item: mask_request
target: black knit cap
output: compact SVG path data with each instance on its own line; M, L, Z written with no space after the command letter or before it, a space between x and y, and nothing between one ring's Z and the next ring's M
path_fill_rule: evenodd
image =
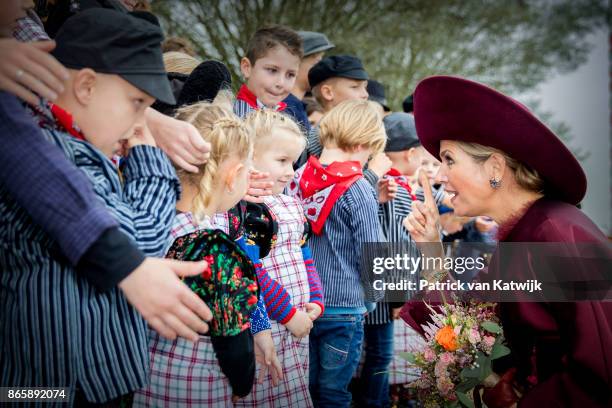
M360 80L367 80L368 76L360 59L354 56L346 55L337 55L333 56L325 57L311 68L308 74L309 86L314 87L320 83L330 78L339 77Z
M55 36L57 47L51 52L65 67L73 69L90 68L97 72L105 74L117 74L134 86L153 97L166 103L174 104L175 100L164 67L161 46L164 37L156 17L150 13L145 12L123 13L115 10L96 7L80 12L66 21Z
M212 102L221 90L230 90L232 81L230 72L226 65L221 62L213 60L208 60L201 63L188 75L170 72L168 74L177 103L175 104L166 104L158 101L151 107L167 115L173 115L179 107L203 101Z

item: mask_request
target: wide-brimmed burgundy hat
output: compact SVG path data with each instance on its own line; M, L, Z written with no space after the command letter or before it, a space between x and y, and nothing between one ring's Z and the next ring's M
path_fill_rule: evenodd
M414 112L417 134L423 146L433 155L439 158L440 140L454 140L479 144L499 149L515 159L536 170L545 181L545 194L573 204L579 203L585 195L587 183L584 171L574 156L557 136L522 104L488 86L458 77L446 76L432 76L421 81L417 86L414 93Z

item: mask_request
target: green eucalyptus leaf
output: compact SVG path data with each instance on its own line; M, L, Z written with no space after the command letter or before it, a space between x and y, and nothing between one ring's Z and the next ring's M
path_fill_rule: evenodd
M401 358L407 361L412 364L415 364L416 362L416 358L414 354L409 352L400 352L399 355Z
M470 408L475 408L475 406L473 402L467 395L467 394L460 392L456 392L456 397L457 395L458 400L462 405L462 406Z
M502 330L500 326L496 323L491 321L486 321L481 323L481 327L487 331L491 333L498 334L502 332Z

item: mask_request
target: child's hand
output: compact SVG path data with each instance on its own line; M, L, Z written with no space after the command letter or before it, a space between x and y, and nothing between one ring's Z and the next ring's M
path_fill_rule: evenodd
M312 321L316 320L321 314L322 311L320 306L316 303L306 303L305 305L305 309L308 315Z
M398 187L397 183L392 179L380 179L378 183L378 199L379 203L383 204L392 200L396 198Z
M397 308L392 308L391 311L391 319L394 320L398 320L400 317L400 313L402 309L401 307Z
M130 130L131 134L127 140L127 147L131 148L138 145L144 145L157 146L154 138L148 127L145 125L136 125Z
M368 168L373 172L380 178L384 176L391 168L392 164L391 160L383 153L378 153L372 157L368 164Z
M292 335L298 338L302 338L308 335L313 326L310 316L305 312L298 309L291 319L284 326L292 333Z
M270 373L273 386L277 386L279 382L283 377L282 367L278 359L271 334L271 330L264 330L254 335L255 355L255 359L260 365L260 372L257 381L260 385L264 380L268 372Z
M243 198L247 201L255 203L263 203L263 196L269 195L273 194L271 188L273 185L273 181L266 181L270 175L251 168L249 175L249 188L247 191L247 195Z

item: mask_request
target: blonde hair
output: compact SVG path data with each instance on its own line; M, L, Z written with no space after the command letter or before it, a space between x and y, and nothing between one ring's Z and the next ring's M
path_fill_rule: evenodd
M177 111L176 118L192 124L197 128L204 140L211 144L210 156L207 162L201 166L198 174L187 173L183 170L176 169L182 179L192 183L198 187L198 193L194 200L193 207L193 213L197 220L201 220L204 215L204 210L210 203L213 189L218 181L220 165L229 157L235 156L240 160L246 160L252 153L252 132L249 127L230 110L221 104L204 102L194 104L182 107Z
M322 118L319 125L320 129L320 136L321 144L325 147L333 145L344 151L351 150L361 145L372 150L372 154L383 152L386 142L386 135L381 116L377 110L373 102L362 100L349 100L341 103L335 107Z
M285 114L269 109L260 109L254 111L247 115L245 119L246 124L253 130L255 139L254 144L255 153L262 148L263 144L271 140L274 130L283 129L295 135L305 149L306 141L304 135L295 121Z
M188 75L202 62L197 59L189 55L182 52L175 51L171 51L163 54L163 60L165 68L167 72L178 73Z
M537 171L513 158L501 150L475 143L457 141L458 146L478 163L483 163L490 158L493 153L498 153L504 157L507 166L511 169L517 184L528 191L539 192L543 192L545 183Z

